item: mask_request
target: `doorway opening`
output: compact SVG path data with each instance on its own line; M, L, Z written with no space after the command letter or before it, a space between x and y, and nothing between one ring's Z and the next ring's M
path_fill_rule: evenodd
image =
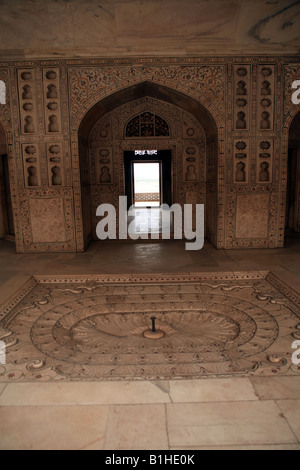
M128 233L132 235L135 234L160 234L170 230L169 226L163 227L162 209L160 205L165 204L172 205L172 161L171 150L136 150L134 151L124 151L124 158L125 180L125 194L127 197L128 219Z
M161 204L161 162L133 162L133 203L134 207L159 207Z
M116 208L117 225L120 205L119 196L126 196L128 209L133 205L131 161L136 161L135 150L142 149L157 149L157 156L149 156L149 160L161 161L161 202L170 206L174 204L206 204L206 236L211 243L219 248L223 247L223 206L219 204L218 160L219 154L217 123L209 111L198 101L189 96L161 84L145 81L117 91L97 102L88 111L78 126L78 148L80 163L79 168L74 169L76 181L80 180L81 192L77 192L75 198L76 207L81 207L80 217L76 218L76 238L78 252L86 249L92 240L98 240L96 229L99 219L96 214L100 204L110 204ZM154 116L154 130L141 126L145 112ZM187 173L188 166L193 167L193 180ZM168 124L168 137L164 129L163 122ZM158 121L155 116L161 117L163 121ZM129 133L127 126L132 123ZM174 232L171 227L171 239ZM133 117L138 118L132 122ZM141 159L145 160L144 154Z

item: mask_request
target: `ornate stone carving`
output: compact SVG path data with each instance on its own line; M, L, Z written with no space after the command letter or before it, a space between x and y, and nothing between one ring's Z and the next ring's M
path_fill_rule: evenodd
M200 124L193 116L177 107L152 98L148 97L131 102L116 109L99 120L94 126L90 134L89 145L89 158L82 157L82 164L90 160L90 171L86 168L86 174L91 175L92 197L93 204L92 208L94 232L95 238L95 228L97 223L96 214L97 206L102 203L111 203L118 207L118 196L124 193L124 177L123 170L124 150L151 149L172 149L172 155L173 177L173 201L183 205L186 201L186 193L191 191L188 183L205 182L206 156L206 140L204 131ZM141 131L141 116L154 126L159 115L159 122L167 123L169 136L156 135L142 136ZM205 195L203 200L199 193L193 203L204 203ZM137 136L131 135L136 132L132 130L138 116L138 125L136 129ZM130 136L126 135L130 123ZM193 187L194 192L199 188Z
M257 81L257 87L258 106L257 111L258 119L257 128L263 130L273 130L274 126L274 87L275 82L274 65L259 65L257 69L258 76Z
M234 156L236 160L235 162L234 183L247 183L249 179L248 172L249 167L250 149L250 139L234 139Z
M25 247L28 252L44 251L48 250L53 251L73 251L75 242L74 231L72 193L69 188L58 189L54 189L41 190L28 189L20 192L20 199L22 211L23 232L23 236Z
M236 237L245 239L254 238L261 238L266 239L268 236L269 210L269 194L243 195L239 194L237 197L236 214Z
M59 77L60 75L59 68L53 68L49 69L45 68L43 70L43 79L44 101L44 114L45 126L46 134L60 133L61 131L60 90Z
M46 153L48 164L48 178L49 186L64 186L64 178L63 155L63 151L61 143L46 143Z
M30 198L30 215L33 243L41 243L62 242L66 240L66 232L64 224L64 216L63 203L62 199L51 199L51 200L35 198Z
M24 172L24 187L37 187L41 186L40 164L40 160L39 149L37 144L33 145L34 144L22 144L22 153Z
M250 105L251 83L251 69L249 65L234 65L234 124L235 129L240 130L248 130L250 126Z
M216 99L222 102L224 99L224 81L223 66L198 66L194 67L186 66L175 66L169 65L168 67L146 66L127 66L102 68L98 67L78 67L70 69L70 91L72 103L72 113L76 114L82 106L82 104L90 100L94 94L100 96L117 90L133 84L149 80L158 83L176 87L179 91L187 92L189 96L201 97L205 104L211 103L209 107L213 107L213 103Z
M21 68L18 72L19 103L20 121L20 129L22 134L34 134L38 132L37 125L37 117L36 94L36 88L35 69L28 69L22 70Z
M23 207L19 202L20 189L28 186L28 176L33 184L37 175L40 187L47 191L48 186L60 187L57 183L61 180L63 185L73 188L74 205L74 218L76 225L77 250L83 250L83 239L82 208L78 143L78 129L82 119L89 109L110 94L143 82L151 82L177 91L198 101L209 111L216 123L218 136L210 136L206 142L207 162L206 172L207 190L214 200L209 199L205 201L209 213L207 229L211 240L219 247L283 246L285 218L288 138L289 127L299 107L291 102L292 82L300 78L299 57L219 57L97 59L20 61L1 64L0 77L7 85L7 104L0 108L0 119L7 134L14 213L17 233L16 239L18 252L28 248L23 239L23 231L18 225L23 218ZM270 194L271 206L268 240L235 239L235 215L231 216L236 204L233 195L239 193L238 188L232 189L232 185L248 188L253 194L273 188ZM202 185L202 166L196 168L194 156L187 150L195 146L188 139L194 139L193 125L183 126L185 142L181 149L176 145L176 168L184 185L175 188L174 196L184 199L184 187ZM106 188L113 187L118 177L123 188L123 174L116 172L115 166L104 162L109 158L102 155L104 172L98 169L97 177ZM111 128L102 127L101 131L102 151L110 147L114 159L119 150L109 144L112 140ZM51 161L47 143L61 146L57 156L61 161ZM23 144L38 146L38 155L25 155ZM236 142L249 140L248 153L235 147ZM237 182L237 165L242 162L245 166L240 171ZM270 148L261 148L261 142L271 143ZM117 192L108 190L102 194L114 194L113 198L117 197ZM173 136L163 138L169 146ZM277 212L277 224L273 222L273 216ZM33 159L25 164L24 158ZM240 123L237 128L238 112ZM185 164L181 158L186 155Z
M293 333L299 332L299 319L296 305L268 281L268 273L247 273L237 274L197 273L192 276L161 275L117 276L56 277L36 278L35 283L30 281L17 296L18 301L12 301L0 315L0 337L7 345L7 364L0 369L0 381L7 382L14 381L99 380L139 378L154 379L164 379L213 376L291 374L296 373L292 365L290 347ZM150 328L152 315L156 315L156 327L164 333L159 339L148 339L143 333ZM287 336L287 327L291 334Z

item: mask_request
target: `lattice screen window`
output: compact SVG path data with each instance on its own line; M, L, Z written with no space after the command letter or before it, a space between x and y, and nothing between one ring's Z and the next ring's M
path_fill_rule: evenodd
M164 119L159 116L149 112L144 112L131 119L126 126L125 137L169 137L170 135L169 127L167 123Z

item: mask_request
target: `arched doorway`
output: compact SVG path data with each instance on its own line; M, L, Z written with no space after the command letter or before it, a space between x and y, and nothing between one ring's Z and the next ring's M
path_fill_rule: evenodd
M168 200L180 204L204 204L206 209L206 236L216 247L218 228L218 134L215 122L211 115L200 102L167 87L149 82L143 82L110 95L95 105L84 117L79 128L79 151L84 244L86 248L95 235L96 220L95 219L96 209L100 203L109 203L117 207L119 196L126 194L126 186L124 166L126 152L155 149L160 152L169 152L171 161L172 197ZM135 135L126 134L126 126L135 119L141 119L144 114L152 115L159 123L168 122L170 126L170 134L149 134L149 126L147 134ZM105 180L101 178L105 169Z
M6 138L5 132L2 126L0 124L0 239L8 239L13 242L15 233L13 217L11 196L9 175L8 156Z
M289 132L288 153L287 180L286 214L285 225L286 236L293 234L295 232L300 232L300 112L294 117L294 118L291 124Z

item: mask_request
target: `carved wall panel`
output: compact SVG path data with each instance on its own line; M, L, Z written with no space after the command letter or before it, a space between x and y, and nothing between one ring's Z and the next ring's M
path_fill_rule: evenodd
M100 141L98 142L93 142L91 147L89 151L90 152L91 170L91 181L93 185L103 184L105 185L109 185L114 183L114 178L113 155L113 148L105 144L105 142Z
M50 134L52 135L61 132L61 110L60 97L59 68L43 68L43 85L44 107L44 112L45 128L46 134Z
M235 65L234 68L234 94L233 92L234 100L234 128L237 130L249 130L250 126L250 107L251 85L251 69L250 65Z
M236 214L236 237L244 239L255 238L267 238L268 234L269 212L269 194L258 194L252 195L240 194L237 195Z
M37 142L30 144L22 144L22 151L24 170L24 187L37 187L41 186L40 160L39 149Z
M48 164L48 173L49 187L54 186L64 186L64 177L63 154L62 143L50 142L51 143L46 142L46 153Z
M229 187L228 196L226 227L227 238L230 242L231 248L264 248L275 248L277 243L278 205L278 189L275 185L257 186L248 185L242 186L235 186L233 185ZM253 227L250 226L252 222Z
M66 232L64 224L64 220L63 201L60 199L50 199L52 200L31 198L29 203L30 207L30 212L33 243L42 243L61 242L66 239Z
M274 75L274 65L259 65L257 68L257 115L258 122L257 123L257 128L263 130L274 130L274 84L275 80Z
M29 189L20 191L20 200L22 211L22 216L23 238L25 247L25 251L31 252L50 251L74 251L75 247L75 243L73 217L73 208L72 193L71 189L65 188L63 189L52 189L47 191L40 189Z
M22 221L30 221L22 191L41 191L39 197L51 199L53 192L70 188L75 205L71 223L76 226L76 239L67 243L59 242L62 250L76 249L83 250L83 227L94 226L95 221L89 224L84 208L94 193L101 204L103 200L116 201L124 189L124 175L119 163L124 151L142 143L144 148L172 149L173 171L177 181L173 186L173 199L184 203L188 194L196 191L198 202L204 201L206 205L206 229L211 240L220 248L283 246L286 202L287 158L289 127L300 106L291 103L291 83L300 77L300 57L223 57L74 59L20 61L1 65L0 78L7 81L7 105L0 108L0 121L6 126L16 231L17 251L45 250L43 243L28 242L30 229L22 229ZM85 114L101 100L118 91L143 82L150 82L179 92L183 101L185 96L201 103L211 114L218 129L218 135L204 139L204 149L201 136L196 146L189 119L185 122L183 108L175 119L171 112L163 113L154 105L149 112L162 117L170 126L170 135L124 138L125 123L147 109L137 103L135 109L123 105L124 119L112 110L110 122L104 120L94 147L88 149L88 142L80 142L81 161L79 165L78 129ZM236 228L241 218L237 213L237 195L269 194L270 204L269 225L266 240L260 237L248 239L237 238ZM26 147L36 147L36 153L27 154ZM235 148L239 142L246 143L246 148ZM53 154L49 149L54 146L58 152ZM199 163L204 158L206 166Z
M234 139L234 183L247 183L249 180L249 162L251 153L250 152L250 139L245 138L241 139Z
M26 69L18 69L18 82L20 114L20 128L21 134L29 135L38 133L37 122L37 103L36 105L37 97L37 86L35 74L35 69L31 68Z
M97 66L97 60L93 60L93 66L81 66L79 65L70 67L69 75L70 79L70 92L72 112L72 117L76 118L81 113L83 103L90 109L92 103L97 102L97 96L99 101L104 95L108 95L118 90L144 81L148 81L169 86L198 99L201 97L201 102L206 106L213 111L213 114L219 117L224 116L224 109L216 104L224 102L224 65L214 64L204 65L195 60L191 60L197 65L175 65L169 64L163 67L154 59L147 59L147 65L129 65Z
M259 139L258 142L257 152L258 156L257 163L257 180L256 178L257 183L268 183L272 182L273 152L274 154L274 141L271 137L271 139Z

